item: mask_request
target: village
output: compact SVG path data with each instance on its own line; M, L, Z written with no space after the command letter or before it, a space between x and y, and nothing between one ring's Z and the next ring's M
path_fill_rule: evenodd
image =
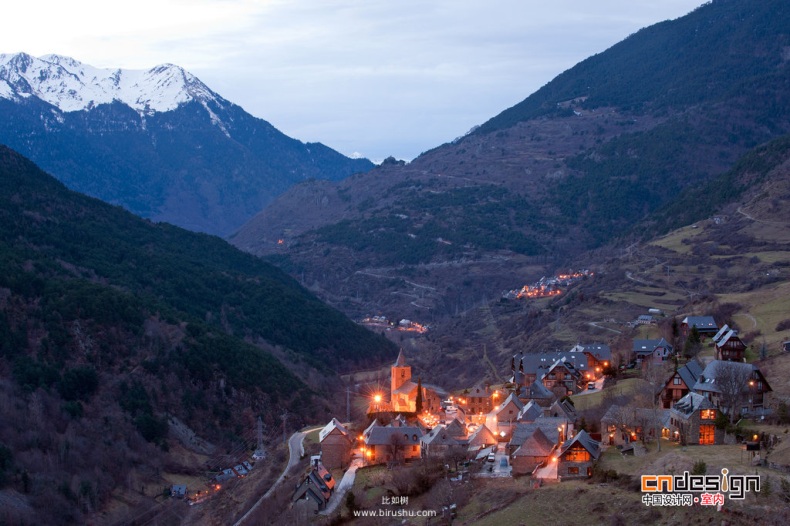
M790 470L790 466L768 463L764 453L779 442L777 435L753 432L749 425L775 417L771 397L772 388L757 365L746 362L747 347L734 329L710 316L687 316L679 325L681 340L704 351L690 355L674 348L665 338L634 339L630 353L615 353L604 343L577 344L568 350L513 354L506 382L500 385L483 383L449 392L415 377L403 349L390 369L390 386L370 393L365 422L342 422L335 417L318 431L319 452L313 455L290 500L301 518L328 514L349 501L346 493L354 487L354 473L383 465L388 471L429 462L455 484L463 484L470 480L528 480L532 488L594 477L599 459L609 449L621 456L644 455L648 449L700 447L728 444L737 445L747 465ZM452 522L454 507L438 506L432 513L448 523ZM388 503L401 498L408 503L408 495L387 495Z
M551 277L544 277L532 284L526 285L519 289L513 289L502 294L503 298L511 300L518 299L531 299L546 298L561 295L562 291L580 280L588 277L592 277L594 273L586 269L579 271L572 271L555 275Z

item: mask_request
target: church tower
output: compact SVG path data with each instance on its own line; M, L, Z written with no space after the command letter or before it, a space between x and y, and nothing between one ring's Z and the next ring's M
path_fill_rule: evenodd
M406 382L411 380L411 367L407 365L404 354L402 349L401 349L395 363L391 369L391 395L394 395L395 391L402 386Z

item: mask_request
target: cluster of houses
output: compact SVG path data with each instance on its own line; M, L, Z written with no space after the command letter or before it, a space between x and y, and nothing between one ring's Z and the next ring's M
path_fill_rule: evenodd
M365 326L372 328L384 329L388 331L394 329L404 332L415 332L421 334L428 332L429 326L407 319L401 319L397 324L391 321L385 316L369 316L362 319L359 323Z
M600 422L605 442L610 444L625 445L636 440L653 439L659 436L687 444L722 444L724 439L724 431L716 426L716 420L723 414L732 419L742 417L761 417L768 414L767 399L772 389L758 366L745 362L746 347L736 331L725 324L720 329L711 316L686 317L681 324L682 335L686 337L694 329L702 340L710 339L714 349L714 359L705 364L696 360L691 360L671 373L657 392L657 408L628 408L615 405L611 406ZM636 363L649 367L662 363L674 355L674 349L663 339L650 340L634 340L633 353Z
M594 275L591 271L586 269L581 271L571 272L564 274L558 274L551 277L543 277L538 281L532 284L523 286L521 289L514 289L503 293L502 297L509 300L522 299L532 299L556 296L562 293L561 287L566 288L570 286L574 283L586 277Z
M600 457L602 446L620 446L625 452L638 440L674 439L685 444L723 444L724 433L715 423L722 414L750 416L765 415L766 397L772 390L759 368L744 361L745 345L730 326L718 327L711 316L686 317L680 326L684 336L694 329L703 339L712 339L716 358L704 364L694 359L671 372L656 393L654 407L611 406L600 420L600 433L590 433L577 427L577 414L569 395L601 388L604 377L612 371L612 351L608 345L598 343L574 345L570 350L527 354L520 351L510 359L511 376L500 390L483 383L452 397L440 389L414 380L402 349L391 369L389 401L381 399L371 403L369 414L398 415L385 425L376 419L356 437L335 418L320 431L321 454L293 498L313 502L318 510L326 504L334 486L329 470L349 467L354 450L361 452L363 464L390 464L435 457L446 461L489 460L495 451L505 452L512 475L528 475L544 481L591 477L594 462ZM648 369L674 356L674 349L664 338L633 341L632 363ZM740 382L733 393L732 378Z

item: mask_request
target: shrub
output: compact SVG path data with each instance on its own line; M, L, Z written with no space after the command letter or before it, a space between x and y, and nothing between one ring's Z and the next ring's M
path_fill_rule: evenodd
M93 367L87 366L80 366L64 372L58 386L58 390L61 396L67 401L86 400L90 398L97 390L99 382L97 372Z
M695 462L694 466L693 466L691 474L694 475L705 475L707 471L707 466L705 462L701 460L700 460L696 462Z

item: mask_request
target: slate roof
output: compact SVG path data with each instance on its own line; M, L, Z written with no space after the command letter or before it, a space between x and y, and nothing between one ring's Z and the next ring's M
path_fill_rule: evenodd
M590 344L580 344L575 347L570 351L573 352L579 352L573 350L581 347L581 352L585 352L591 354L599 360L610 361L612 356L611 349L608 345L600 343L594 343Z
M510 445L515 446L520 446L533 434L536 429L540 428L545 436L555 444L559 438L559 431L557 428L564 425L567 429L568 420L563 417L541 417L530 423L517 423L511 436Z
M394 365L394 367L403 367L407 366L405 358L402 347L399 351L399 352L398 356Z
M524 409L524 405L515 394L516 393L511 393L495 412L497 414L505 410L510 403L514 404L518 413Z
M690 392L675 403L673 407L670 411L673 411L682 414L686 416L690 415L696 411L702 409L711 409L716 407L704 396L694 392Z
M560 351L545 352L526 354L521 353L514 355L511 362L514 367L514 382L524 384L524 374L534 374L538 378L542 378L549 370L559 360L570 363L575 370L584 373L589 369L586 355L582 352Z
M403 426L401 427L376 427L371 429L369 435L366 440L366 445L388 445L392 444L391 437L398 434L403 439L404 445L415 445L419 444L423 433L419 427L411 426Z
M540 428L537 428L513 454L513 456L546 457L550 454L555 444L550 440L546 436Z
M730 330L717 341L716 340L716 345L719 347L723 347L728 341L734 338L738 338L737 335L737 331L734 329L730 329Z
M496 436L484 425L480 425L470 436L469 434L468 442L470 446L486 444L496 444L497 440Z
M460 441L449 433L446 427L442 426L437 426L421 438L421 443L427 445L439 445L454 446L463 444L465 441Z
M698 378L693 390L697 392L707 392L722 393L716 382L717 372L722 363L721 367L735 367L740 368L744 372L748 371L751 379L756 373L764 384L763 392L772 390L763 376L758 367L753 364L740 362L729 361L713 360L707 365ZM744 391L749 389L748 385L744 385Z
M417 389L418 384L410 380L406 380L401 386L396 389L393 393L400 394L409 394L413 391Z
M533 401L529 401L524 407L521 411L518 418L522 422L530 422L534 421L539 418L543 415L543 410L537 403Z
M719 330L718 326L712 316L688 316L681 322L689 327L689 328L696 327L699 332L707 333L716 332Z
M575 444L580 444L588 451L593 458L597 460L601 454L600 443L592 439L586 431L580 430L575 436L564 443L561 450L560 456L563 454Z
M693 388L702 372L702 367L699 362L695 360L690 360L687 364L680 368L679 368L677 372L681 379L689 389Z
M319 433L319 442L323 442L326 437L334 431L337 430L343 435L351 439L348 430L334 417Z
M574 404L569 399L555 401L552 405L549 411L551 416L557 415L555 416L561 417L565 417L571 421L575 421L577 415Z
M671 383L676 374L679 376L688 389L693 389L697 382L699 377L703 370L701 364L696 360L691 360L682 367L678 368L676 372L669 376L662 389L671 388L673 384Z
M446 426L446 432L451 436L457 438L465 438L467 434L466 427L457 419L453 419L451 423Z
M380 423L379 423L378 419L374 419L368 427L364 430L363 435L365 438L369 436L370 432L373 428L380 427L381 427Z
M535 381L531 384L528 389L527 393L529 398L534 399L550 399L554 398L554 394L544 385L540 382Z
M670 353L673 349L671 345L663 338L659 339L635 339L633 343L633 352L639 355L648 355L653 353L656 348L662 347L668 349Z
M720 328L718 332L713 336L713 341L716 342L730 330L730 329L727 323L724 326Z

